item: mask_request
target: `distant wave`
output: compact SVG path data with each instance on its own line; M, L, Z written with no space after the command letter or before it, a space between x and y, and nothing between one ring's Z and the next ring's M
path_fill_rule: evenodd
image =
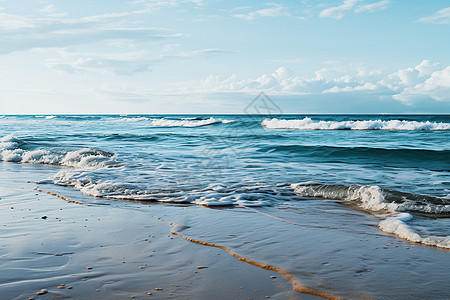
M385 121L379 120L368 120L346 121L314 121L310 118L306 117L304 119L298 120L292 120L266 119L262 121L261 125L268 129L286 129L309 130L410 130L408 131L421 130L427 131L436 130L450 130L450 123L436 122L432 122L428 121L424 122L397 120L389 120Z
M405 223L414 217L409 213L416 213L430 215L438 217L448 217L450 214L450 199L442 198L425 195L401 192L393 190L383 189L378 186L363 186L353 185L349 186L341 185L330 185L310 183L300 183L290 185L299 196L308 197L313 197L354 202L364 209L383 214L385 219L380 222L378 226L382 231L394 234L403 239L410 241L438 247L450 249L450 236L430 236L422 237Z
M143 121L148 122L150 126L157 127L200 127L218 124L225 123L223 124L236 122L233 120L226 120L216 119L212 117L205 119L197 117L185 118L178 119L162 118L159 119L143 117L124 117L113 121L120 122L139 122Z
M199 127L217 124L223 123L227 123L234 122L231 120L220 120L212 117L208 119L202 119L198 120L197 118L193 119L183 119L179 120L163 119L152 119L151 121L151 125L157 127Z
M84 148L72 151L53 151L40 149L38 150L27 150L20 148L21 144L20 140L11 135L9 135L0 139L0 161L41 164L46 164L57 165L82 169L95 169L113 167L119 165L114 156L114 154L98 149L88 148Z
M39 118L52 119L57 118L57 116L53 115L36 115L35 118Z

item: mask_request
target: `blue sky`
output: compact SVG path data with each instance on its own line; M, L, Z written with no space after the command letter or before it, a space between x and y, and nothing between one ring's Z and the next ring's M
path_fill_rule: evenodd
M420 1L387 0L279 1L134 0L130 1L104 0L13 1L0 0L0 114L112 113L241 113L259 92L264 92L286 113L450 113L450 4L448 0Z

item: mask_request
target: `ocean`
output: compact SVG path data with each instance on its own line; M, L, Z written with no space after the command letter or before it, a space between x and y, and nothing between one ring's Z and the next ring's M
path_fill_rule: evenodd
M354 204L356 208L372 213L385 214L387 218L379 224L380 229L411 241L450 249L450 233L447 220L450 214L450 115L421 116L391 115L315 115L311 116L293 115L271 118L263 116L239 115L188 116L134 115L125 116L115 115L54 116L3 116L0 120L0 159L5 162L57 165L61 167L59 171L41 180L39 184L69 187L78 190L87 196L116 199L203 205L207 207L224 206L279 206L287 202L300 201L304 198L333 199Z
M300 255L294 246L282 246L284 241L305 241L301 237L291 234L294 226L299 233L305 227L317 230L315 242L325 241L337 231L354 232L358 238L367 234L383 236L406 247L420 245L443 252L449 257L450 243L450 115L132 115L8 115L0 117L0 160L5 164L40 164L40 178L33 182L38 190L50 191L64 197L75 197L90 205L112 205L127 208L165 206L169 208L196 206L205 212L215 208L215 215L224 217L223 223L232 228L237 225L235 218L244 218L245 230L249 235L256 227L259 238L251 243L255 252L266 240L271 242L264 248L270 253L281 253L290 258L278 263L301 269L293 260ZM192 234L205 238L214 236L211 228L215 221L206 218L193 221L189 225ZM256 215L283 223L283 230L277 232L278 238L264 236L264 224L252 224ZM365 290L377 295L376 288L367 283ZM183 216L188 224L190 216Z

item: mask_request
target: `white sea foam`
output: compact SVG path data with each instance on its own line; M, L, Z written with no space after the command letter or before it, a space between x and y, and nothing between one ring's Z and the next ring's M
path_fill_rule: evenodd
M53 151L41 149L31 150L25 150L20 148L19 141L11 134L0 139L0 161L42 164L51 164L84 169L96 169L117 166L118 164L113 154L98 149L84 148L72 151Z
M148 121L150 124L150 126L159 127L199 127L217 124L224 123L222 124L233 123L236 121L234 120L228 120L216 119L212 117L206 119L202 119L195 117L186 118L178 119L168 119L164 118L156 119L150 119L146 117L126 117L118 119L112 120L114 122L143 122Z
M412 121L396 120L390 120L386 121L378 120L336 121L314 121L310 118L306 117L304 119L298 120L292 120L266 119L262 121L261 125L266 128L271 129L287 129L310 130L408 130L412 131L417 130L450 130L450 123L434 122L427 121L425 122Z
M348 201L357 201L362 208L373 211L388 211L393 212L397 210L399 204L386 202L384 196L380 187L376 186L347 186L331 185L309 184L300 183L298 184L292 184L291 186L297 194L307 197L316 197Z
M148 118L144 117L122 117L124 118L117 119L114 121L123 122L137 122L150 120Z
M70 186L79 190L86 195L96 197L142 201L156 201L164 203L188 203L206 206L264 206L269 205L274 201L281 199L281 196L274 195L263 193L256 193L247 191L231 190L227 190L223 187L209 186L202 189L193 191L173 190L146 189L145 184L139 185L129 184L121 182L115 182L111 179L103 180L88 172L67 169L60 170L57 174L50 178L50 182L57 185L66 186ZM49 183L45 181L41 183Z
M290 185L298 195L306 197L316 197L348 201L355 201L361 208L373 211L379 213L389 211L389 215L383 214L379 216L387 218L379 223L378 227L384 232L394 234L401 238L412 242L421 243L426 245L450 249L450 237L446 237L430 236L422 237L406 224L414 217L409 213L398 211L414 211L424 213L442 214L450 212L450 206L428 203L419 203L406 199L401 203L386 202L385 193L379 186L353 186L331 185L324 185L312 183L300 183Z
M35 118L39 118L52 119L57 118L57 116L53 115L36 115Z
M409 226L407 225L407 221L409 221L413 218L411 214L407 213L400 213L389 217L379 223L378 227L385 232L394 234L400 238L413 242L448 249L450 249L450 237L446 236L447 237L432 236L422 237L417 233Z
M160 119L152 119L151 121L151 125L157 127L198 127L216 124L221 123L225 123L229 120L218 120L212 117L211 118L202 120L190 120L184 119L180 120Z

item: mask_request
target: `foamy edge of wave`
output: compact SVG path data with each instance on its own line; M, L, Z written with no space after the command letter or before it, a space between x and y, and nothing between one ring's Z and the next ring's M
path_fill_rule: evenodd
M339 200L350 201L358 201L361 208L373 211L383 211L395 212L399 204L386 202L383 195L380 187L376 186L339 186L312 184L298 183L296 184L291 184L291 188L293 188L295 193L299 194L300 196L311 197L316 197ZM333 187L339 187L339 189L333 189Z
M412 242L446 249L450 249L450 236L444 237L432 236L422 237L417 233L412 230L412 229L405 223L413 218L411 214L407 213L400 213L381 221L378 225L379 229L384 232L393 234L397 236L402 239Z
M298 195L306 197L314 197L355 202L362 208L368 210L380 213L388 211L390 215L385 215L386 219L379 222L378 227L381 231L393 234L402 239L412 242L446 249L450 249L450 236L443 237L433 236L422 237L405 223L414 217L409 213L399 211L414 211L437 214L442 213L448 213L450 210L450 205L439 205L435 204L419 205L407 199L402 203L393 203L386 202L381 188L377 186L352 186L324 185L312 183L298 183L290 185Z
M276 200L276 195L263 194L248 192L242 193L231 191L227 192L213 185L209 186L202 190L198 190L194 192L183 190L149 190L130 184L98 179L90 176L88 172L72 170L60 170L59 172L47 180L38 183L51 183L62 186L69 186L80 191L85 195L100 198L135 201L152 201L164 203L193 204L205 206L265 206L270 205L272 200Z
M112 121L119 122L137 122L148 121L150 124L150 126L157 127L200 127L217 124L224 124L235 123L235 120L228 120L216 119L212 117L205 119L189 118L175 119L171 119L161 118L159 119L143 117L126 117L118 119Z
M199 127L223 123L231 123L235 121L231 120L219 120L212 117L208 118L210 119L198 120L192 120L184 119L180 120L160 119L152 119L151 121L151 125L157 127Z
M115 158L114 154L102 150L90 148L84 148L72 151L53 151L40 149L28 151L20 148L19 144L19 140L12 135L8 135L0 139L0 161L21 163L44 164L56 165L90 170L95 169L114 167L119 165Z
M425 121L425 122L399 120L390 120L386 121L378 120L368 120L346 121L314 121L308 117L303 118L305 119L297 120L292 120L266 119L261 122L261 124L264 128L271 129L286 129L309 130L402 130L417 131L422 130L426 131L439 130L450 130L450 123L436 122Z

